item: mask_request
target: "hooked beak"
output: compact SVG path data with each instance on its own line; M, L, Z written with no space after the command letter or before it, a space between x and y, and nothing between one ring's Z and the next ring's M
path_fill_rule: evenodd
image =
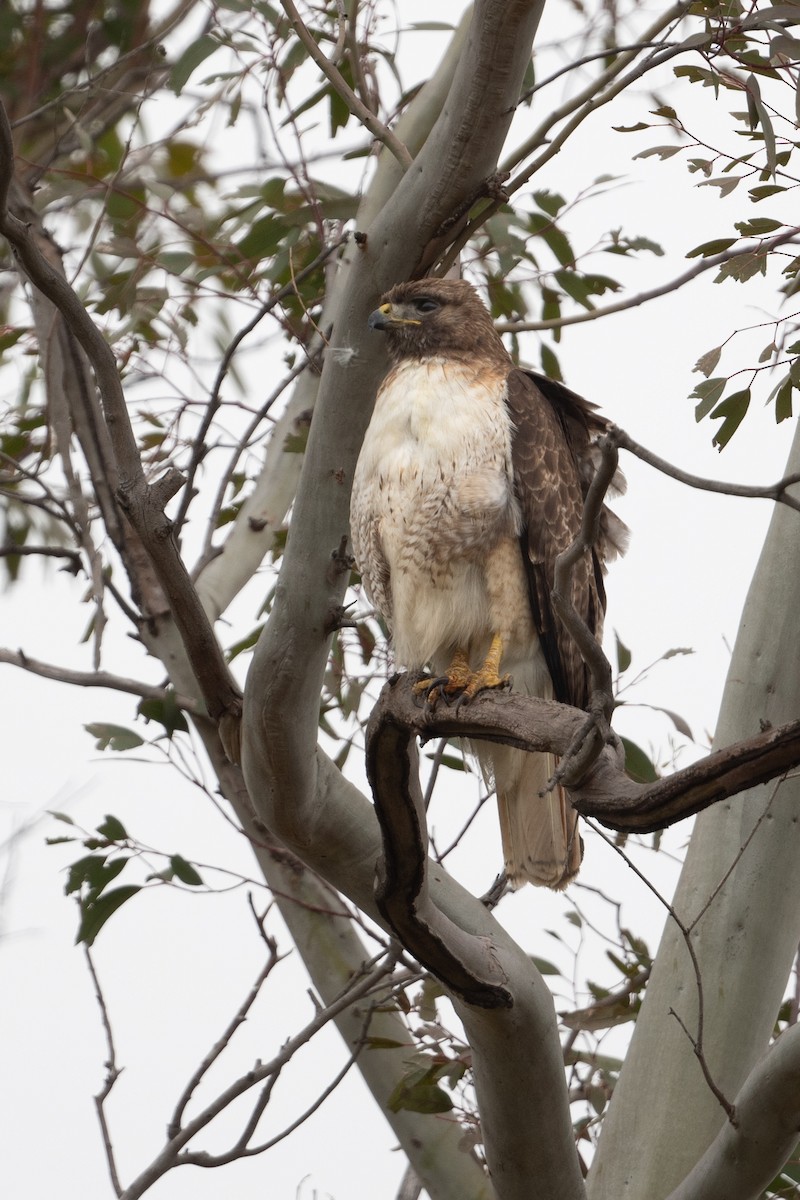
M394 312L391 303L385 303L369 315L368 322L369 329L382 331L396 327L405 325L420 326L421 320L400 317Z

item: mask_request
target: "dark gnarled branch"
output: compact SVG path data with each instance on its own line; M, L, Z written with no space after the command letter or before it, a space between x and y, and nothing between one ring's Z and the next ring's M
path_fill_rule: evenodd
M621 831L649 832L667 827L722 800L777 777L800 764L800 721L795 721L714 752L698 762L654 783L639 784L624 773L612 748L605 747L584 778L570 789L571 803L581 815L595 818L607 827ZM402 675L385 685L368 727L368 749L372 781L397 795L396 768L391 764L401 752L403 740L455 737L499 742L526 750L564 755L587 714L558 702L508 693L484 692L458 710L439 705L433 712L421 705L408 676Z
M426 815L418 777L415 739L453 737L499 742L529 751L567 753L585 724L586 714L554 701L506 693L484 692L460 709L440 705L432 711L413 690L414 677L401 674L386 684L371 715L367 731L367 769L383 840L384 857L378 868L376 898L378 909L409 951L446 986L468 1003L488 1008L508 1006L513 1003L506 979L487 939L475 936L450 920L433 902L428 890L428 841ZM741 791L781 775L800 763L800 720L718 751L665 779L649 784L637 784L626 775L614 750L606 745L579 784L570 789L571 804L578 812L616 830L647 832L667 827Z
M405 722L379 701L369 722L367 738L367 771L383 836L384 857L377 867L376 900L379 909L404 946L436 977L467 1002L488 1008L510 1006L511 1000L504 975L492 957L488 939L474 937L448 918L432 901L428 892L427 863L428 839L425 808L418 777L416 749Z

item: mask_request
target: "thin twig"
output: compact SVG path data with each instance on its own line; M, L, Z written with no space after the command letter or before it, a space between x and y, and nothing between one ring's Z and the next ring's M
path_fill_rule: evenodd
M687 927L689 933L693 930L711 906L737 865L759 829L770 813L772 805L780 788L787 778L785 773L781 778L776 781L768 800L750 832L740 847L729 867L716 885L704 904Z
M167 1130L169 1139L173 1140L178 1137L181 1131L183 1114L194 1093L209 1069L225 1050L236 1032L244 1022L250 1009L254 1003L268 977L280 960L274 941L269 948L269 956L244 1000L219 1038L210 1049L191 1076L177 1102Z
M116 1063L116 1052L109 1014L89 946L84 944L84 953L92 980L99 1008L107 1046L106 1076L103 1087L94 1099L102 1135L106 1159L112 1186L117 1197L122 1197L123 1191L119 1177L109 1128L105 1112L105 1102L121 1072Z
M308 28L302 20L292 0L281 0L281 4L298 36L311 58L327 77L336 93L344 102L349 110L373 136L389 150L405 170L412 164L413 159L407 148L386 125L381 122L355 94L346 82L339 71L320 49L318 44Z
M186 517L188 507L193 497L194 478L206 451L205 440L215 414L220 406L220 391L234 355L243 341L278 304L296 292L296 286L312 274L338 249L346 242L349 235L345 234L326 247L289 282L279 289L260 305L251 319L236 333L223 354L203 417L192 447L191 458L185 473L185 483L180 505L174 522L177 535Z
M300 1033L287 1040L276 1055L267 1063L256 1063L251 1070L241 1076L221 1092L174 1136L170 1138L153 1160L124 1191L121 1200L137 1200L160 1178L173 1167L188 1162L202 1161L192 1152L185 1151L184 1147L237 1099L254 1087L280 1072L296 1053L341 1012L369 994L384 977L394 970L394 958L390 957L387 962L377 966L369 964L365 973L352 980L327 1007L317 1012Z
M246 1144L271 1097L271 1092L277 1082L278 1073L269 1079L250 1118L246 1129L247 1139L243 1136L230 1151L217 1155L204 1152L187 1152L181 1158L181 1162L191 1163L206 1167L219 1166L242 1158L251 1157L262 1154L287 1137L317 1111L343 1080L356 1061L363 1046L360 1045L352 1052L339 1072L304 1111L280 1132L257 1146L250 1146Z
M304 358L296 364L266 398L238 440L230 456L227 468L223 469L217 491L206 526L206 532L203 548L199 559L201 563L209 556L215 553L212 541L218 527L217 522L226 492L239 459L254 437L267 414L289 385L311 366L316 366L321 360L322 351L320 347L319 356L315 359ZM187 501L190 497L188 486L183 499Z
M660 472L690 487L720 494L751 498L765 498L780 502L800 512L800 499L788 494L788 488L800 482L800 473L789 474L772 485L744 485L710 479L695 475L675 466L638 443L624 431L615 426L609 426L608 435L620 449L626 450Z
M670 1012L676 1019L688 1038L709 1088L725 1112L731 1124L738 1128L735 1108L716 1084L712 1076L705 1057L703 1046L704 1022L704 996L702 976L695 948L691 938L691 932L678 915L675 909L616 843L593 821L589 820L588 824L620 857L663 906L680 931L690 957L696 982L698 1011L697 1020L697 1036L693 1037L680 1017L672 1008Z
M496 322L498 332L514 333L560 329L567 326L583 323L628 310L678 290L705 272L737 258L755 254L766 255L779 246L800 237L800 226L794 226L771 238L766 238L757 243L734 249L729 249L704 258L680 275L661 285L605 306L563 317L537 321L512 321Z

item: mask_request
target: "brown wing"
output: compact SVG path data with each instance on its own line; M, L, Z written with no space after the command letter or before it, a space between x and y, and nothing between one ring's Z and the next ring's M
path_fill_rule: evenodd
M516 368L509 373L507 404L513 422L512 457L516 491L522 518L520 541L527 578L532 613L558 701L585 708L589 698L589 675L575 643L554 614L550 598L556 557L572 543L580 530L589 463L591 434L604 424L589 404L561 385ZM576 566L573 575L572 600L579 614L597 637L601 634L605 603L601 559L595 549Z

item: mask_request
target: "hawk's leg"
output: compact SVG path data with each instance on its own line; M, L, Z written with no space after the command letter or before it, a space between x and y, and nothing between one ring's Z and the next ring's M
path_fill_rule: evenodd
M416 693L425 693L427 702L433 706L441 695L447 698L457 696L457 706L467 702L483 689L504 687L510 684L510 676L500 676L499 669L503 651L503 641L500 634L494 634L485 661L476 672L471 669L466 652L462 648L457 649L445 674L439 677L422 679L413 686Z
M455 652L451 661L444 675L436 677L427 677L420 680L413 687L414 693L424 693L428 704L434 707L440 695L447 697L463 693L473 677L466 652L459 647Z
M499 669L503 651L503 639L499 633L494 633L489 649L483 664L476 672L471 672L470 677L463 688L458 703L465 703L483 690L500 688L509 686L511 682L510 675L500 676Z

